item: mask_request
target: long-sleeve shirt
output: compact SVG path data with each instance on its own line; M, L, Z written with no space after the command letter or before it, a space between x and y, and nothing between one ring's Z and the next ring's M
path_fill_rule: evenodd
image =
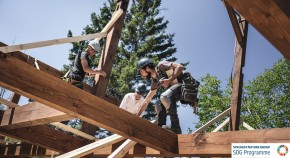
M121 108L128 111L129 112L133 114L137 114L139 110L141 107L142 102L144 101L144 97L142 95L139 100L136 100L135 97L136 94L134 93L129 93L125 95L120 105L120 109ZM143 114L142 112L141 117Z

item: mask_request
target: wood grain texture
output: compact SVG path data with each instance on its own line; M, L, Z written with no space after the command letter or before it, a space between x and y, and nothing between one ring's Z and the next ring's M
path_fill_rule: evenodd
M226 2L234 8L249 22L271 43L283 54L286 59L290 60L290 19L289 14L290 16L290 5L289 1L285 0L226 0Z
M161 151L166 152L173 153L177 152L177 138L176 134L172 133L134 115L126 111L121 109L110 103L104 100L77 88L53 76L38 70L33 67L26 64L7 54L0 59L1 62L0 67L0 86L4 87L20 94L26 96L46 105L83 120L94 125L99 126L137 142ZM10 71L12 67L14 71Z

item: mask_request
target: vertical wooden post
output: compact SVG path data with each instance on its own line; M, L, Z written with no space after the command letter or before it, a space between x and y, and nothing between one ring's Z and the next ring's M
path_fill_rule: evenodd
M12 102L16 104L18 104L18 103L20 99L21 95L17 94L18 93L13 93L10 99L10 102Z
M243 81L243 72L242 72L245 62L246 48L247 36L248 26L248 22L244 20L240 23L240 28L243 34L242 42L238 42L237 38L236 37L235 46L235 61L234 74L233 87L231 103L231 113L230 130L233 131L239 130L240 118L241 101L242 97Z
M119 40L121 36L122 29L124 24L125 15L128 7L128 0L118 0L116 5L116 9L114 13L113 14L117 12L119 9L123 9L123 14L115 23L109 31L107 35L106 42L105 46L106 46L102 53L98 67L100 70L100 68L106 72L107 76L107 78L103 78L103 77L96 78L97 82L96 83L92 89L91 93L96 95L99 97L104 98L106 93L107 86L109 81L109 77L112 69L113 63L118 45ZM96 131L98 127L92 125L85 122L83 122L82 129L80 130L91 135L95 135L95 131Z

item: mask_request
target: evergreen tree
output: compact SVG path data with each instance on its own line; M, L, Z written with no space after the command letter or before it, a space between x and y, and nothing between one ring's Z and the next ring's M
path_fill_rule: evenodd
M160 10L161 0L131 0L132 3L126 14L125 21L116 55L116 57L110 77L107 94L121 100L126 93L131 92L135 85L140 82L144 82L137 73L136 66L138 60L144 57L151 58L157 64L160 60L176 61L176 58L172 56L176 51L173 41L174 34L166 33L167 24L170 23L161 16L160 15ZM88 34L100 32L104 28L111 18L112 14L115 9L115 4L113 0L108 0L100 10L100 16L93 12L91 15L92 24L88 25L84 28L83 34ZM84 50L88 42L85 41L81 42L77 42L73 43L73 47L69 56L69 60L73 62L76 53ZM149 108L147 118L152 117L154 112L153 107L149 105ZM96 66L99 58L98 57L93 61ZM68 37L72 36L72 32L69 30ZM101 45L105 42L104 41L101 41Z
M160 60L176 61L176 58L172 56L176 51L173 41L174 34L166 33L166 30L168 22L163 16L160 16L160 10L161 0L133 0L126 14L124 26L122 30L121 38L117 49L115 61L112 70L107 91L107 94L121 101L126 93L133 92L134 86L140 82L146 82L149 86L149 82L144 81L137 73L136 65L139 59L146 57L150 58L157 64ZM91 18L92 23L86 26L81 34L90 34L100 32L110 20L115 9L115 2L112 0L108 0L100 10L100 14L92 13ZM76 54L85 50L89 41L73 42L73 46L70 50L69 59L72 63L69 65L64 65L64 71L67 71L71 67ZM147 109L147 114L144 115L145 118L150 119L155 116L154 107L150 105ZM105 135L109 135L111 134L101 129L97 131L98 137L105 137ZM100 56L101 55L97 55L91 64L97 66ZM103 46L105 42L105 37L100 42L101 46ZM68 37L72 37L73 33L69 30Z

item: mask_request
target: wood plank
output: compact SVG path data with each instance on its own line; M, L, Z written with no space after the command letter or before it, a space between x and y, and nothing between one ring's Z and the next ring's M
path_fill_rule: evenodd
M107 157L110 158L121 158L137 143L129 139L127 139L120 147L115 150L112 154Z
M286 59L290 60L290 16L289 18L290 12L290 8L289 1L285 0L238 0L226 0L226 2L236 9L239 13L259 31L267 40L271 43L283 54Z
M17 104L18 104L19 101L21 97L22 96L13 92L10 99L10 102Z
M55 122L50 124L53 125L66 131L70 132L79 136L85 138L89 140L97 140L95 137L80 131L69 126L61 123L59 122Z
M244 122L242 123L243 127L244 127L249 130L256 130L248 124Z
M0 98L0 103L1 103L11 108L13 108L19 106L19 105L14 103L2 98Z
M115 8L116 8L113 14L111 19L108 23L103 29L102 32L108 32L108 34L105 42L106 42L100 59L98 69L103 68L101 69L105 71L107 75L107 79L101 80L97 83L102 86L103 90L96 86L93 86L91 93L96 95L104 99L106 98L106 91L108 83L108 79L110 75L110 71L111 72L114 59L113 56L108 64L103 62L104 57L106 61L107 56L115 55L118 45L113 44L118 43L119 39L120 38L113 38L113 35L118 37L120 36L124 22L125 15L127 10L128 2L129 1L118 1ZM92 125L86 122L83 122L81 130L92 135L94 135L98 127ZM95 75L95 80L98 80L99 76L100 75ZM108 54L108 52L109 47L110 48L110 52ZM103 63L102 65L100 67L100 63ZM96 39L94 40L98 40L100 39ZM118 103L117 106L119 105Z
M240 25L238 21L237 16L234 9L226 2L228 1L223 1L225 5L227 11L231 22L234 30L235 35L239 43L242 44L243 40L243 36L244 36L242 31L240 27Z
M225 116L230 113L231 108L229 108L223 112L208 122L204 125L193 132L192 133L192 134L196 133L200 133L206 130L207 128L215 123Z
M46 105L81 119L94 125L101 127L145 145L166 153L166 152L175 153L177 150L177 135L155 125L153 125L149 122L127 112L104 100L82 90L48 74L38 70L16 59L8 54L6 54L1 60L0 69L0 74L1 78L0 82L0 86L4 87L18 93L19 94L24 95ZM0 56L4 56L1 53ZM152 131L156 131L153 134Z
M230 126L230 130L239 130L240 120L240 112L242 101L243 80L243 69L245 61L246 51L247 37L248 27L248 23L247 21L243 21L241 28L244 35L243 40L240 44L236 38L235 45L235 57L234 70L233 87L231 101L231 109Z
M84 156L94 152L94 150L100 149L106 146L108 146L120 141L124 140L125 138L116 134L113 135L108 137L97 141L93 143L87 145L77 149L64 154L56 157L57 158L76 158Z
M56 45L75 42L81 41L88 40L96 38L101 38L106 36L106 32L102 33L99 33L84 35L72 37L63 38L50 40L43 41L30 43L16 45L0 47L0 51L4 53L8 53L16 51L24 50L29 49L42 47Z
M212 132L217 132L227 124L229 123L230 119L231 118L228 118L222 122L219 126L215 128Z
M123 26L127 8L128 8L128 2L126 1L119 1L116 5L116 9L114 13L114 14L119 16L119 17L114 24L108 31L108 34L106 40L105 46L106 46L101 55L98 67L98 69L101 69L105 71L108 77L104 78L97 75L95 77L96 85L92 88L92 93L97 95L97 96L102 98L105 96L107 88L109 81L109 77L112 70L112 67L115 60L115 57L117 49ZM119 13L121 10L121 14ZM106 28L107 27L103 28L106 29Z
M204 133L188 134L178 135L179 149L179 154L183 155L184 154L188 156L231 156L231 143L290 143L290 128L276 128L274 129L253 130L249 131L234 131L226 132Z
M89 142L88 140L81 138L72 136L62 132L54 130L54 129L43 125L39 125L41 126L28 127L17 129L8 130L0 127L0 134L3 135L16 139L20 140L46 148L56 151L61 152L67 152L75 149L85 145ZM66 145L69 141L70 145Z
M63 76L64 75L63 72L60 71L40 61L38 61L38 64L41 70L42 71L43 71L52 75L56 77L60 77L59 78ZM21 61L26 63L30 65L33 65L36 59L32 57L21 52L17 51L18 52L9 53L13 56ZM1 42L0 41L0 46L7 46L7 45Z
M26 127L31 126L46 124L50 123L50 124L69 132L87 139L92 140L96 140L96 138L92 136L63 124L54 121L62 121L67 120L74 119L73 117L50 107L48 107L40 103L36 102L33 102L23 106L19 106L13 109L7 109L4 113L3 119L2 119L1 123L1 127L7 129L13 129ZM12 114L12 110L13 110L13 116ZM53 123L50 122L55 122Z
M58 121L62 121L71 119L75 118L62 112L37 102L33 102L23 106L19 106L13 109L7 109L4 113L3 119L2 119L1 123L1 127L6 129L10 129L23 128L23 127L39 125L46 124ZM12 115L12 110L14 110L14 112Z

